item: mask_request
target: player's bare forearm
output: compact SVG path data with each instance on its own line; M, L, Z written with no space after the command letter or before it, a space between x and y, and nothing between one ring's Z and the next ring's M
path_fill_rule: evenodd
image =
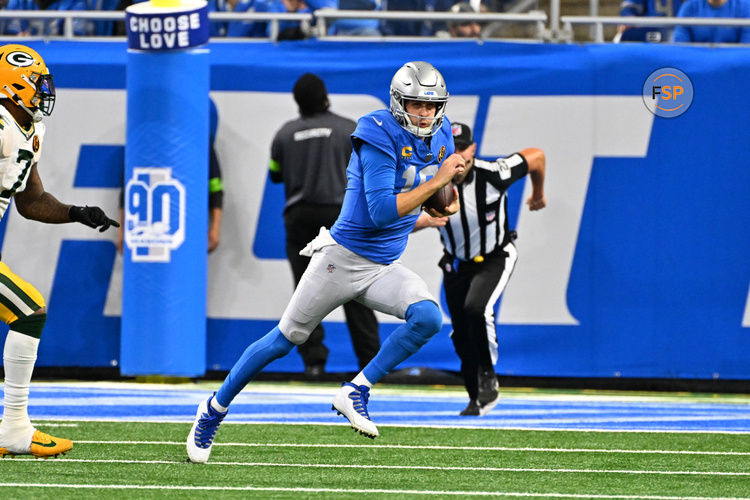
M544 187L545 171L545 167L542 165L541 169L538 169L530 172L530 176L532 184L532 196L535 198L544 198Z
M414 189L397 195L396 199L398 215L402 217L412 212L418 207L419 207L439 189L442 187L433 179L421 184Z
M29 200L20 193L15 196L18 212L25 218L42 222L55 224L72 222L68 215L70 206L62 203L49 193L43 192L41 195L34 199Z
M448 221L448 217L438 216L434 216L430 214L428 209L427 213L424 212L420 214L415 224L414 228L412 232L415 232L425 228L432 227L442 227L446 225Z
M208 246L208 252L211 253L218 247L220 240L220 231L223 209L215 207L210 210L209 219Z
M37 164L33 164L24 191L16 193L15 198L17 209L22 216L29 219L47 223L66 223L71 221L68 215L70 206L62 203L49 193L45 191L40 177L38 173Z
M223 213L223 209L218 207L212 207L209 212L209 231L213 231L220 234L220 229Z
M544 184L546 172L546 157L542 150L535 148L528 148L521 151L522 156L526 159L530 178L532 185L532 193L527 202L531 210L538 210L546 207L546 200L544 190Z
M112 226L117 227L121 226L118 222L108 218L104 212L98 207L82 207L67 205L60 202L51 194L45 191L38 173L37 164L34 164L27 180L26 188L15 195L16 205L19 212L23 217L41 222L57 224L61 223L78 222L93 228L99 228L100 233Z

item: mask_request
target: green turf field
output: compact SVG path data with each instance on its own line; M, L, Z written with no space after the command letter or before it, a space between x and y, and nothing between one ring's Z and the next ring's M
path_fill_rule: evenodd
M750 497L750 435L691 433L630 433L445 429L381 427L381 437L374 441L360 436L344 425L293 425L223 424L208 465L187 464L184 443L190 424L83 422L39 425L43 430L76 440L75 448L63 458L44 460L17 457L0 461L0 498L238 498L414 498L429 497L618 498L691 498ZM8 486L14 484L46 486Z

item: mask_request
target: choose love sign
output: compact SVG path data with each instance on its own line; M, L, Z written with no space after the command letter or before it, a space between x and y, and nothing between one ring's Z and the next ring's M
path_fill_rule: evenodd
M148 51L166 51L192 48L206 43L209 38L209 27L207 3L203 0L154 0L131 5L126 10L126 20L129 48Z

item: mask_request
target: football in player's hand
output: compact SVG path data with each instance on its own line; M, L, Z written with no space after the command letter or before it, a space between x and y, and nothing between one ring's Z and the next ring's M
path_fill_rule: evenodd
M426 208L433 209L442 212L454 201L455 196L453 183L450 182L437 191L429 198L425 201L424 206Z

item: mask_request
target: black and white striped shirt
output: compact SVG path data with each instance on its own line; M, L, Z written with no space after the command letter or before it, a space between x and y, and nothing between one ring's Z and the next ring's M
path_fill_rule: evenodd
M507 217L507 201L506 190L516 181L524 177L528 172L527 161L517 153L505 158L500 158L492 162L475 159L473 167L463 182L457 186L461 205L460 211L451 216L446 226L440 228L441 238L446 250L452 257L465 261L470 261L477 257L490 254L498 248L502 248L511 240Z

